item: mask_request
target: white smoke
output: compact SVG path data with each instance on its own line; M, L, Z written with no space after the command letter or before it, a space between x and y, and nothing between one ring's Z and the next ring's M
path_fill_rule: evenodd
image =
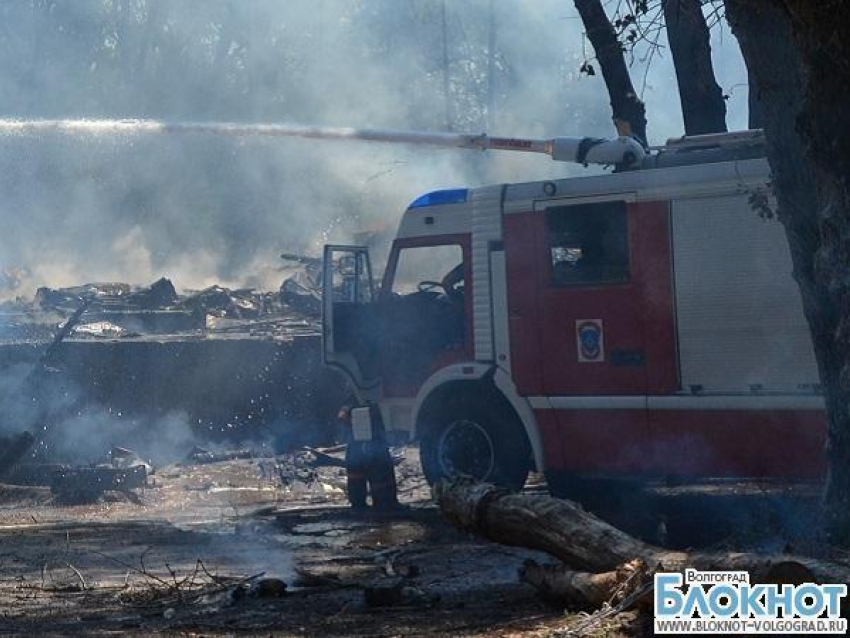
M111 2L104 0L67 0L50 3L4 3L0 19L20 26L0 41L0 116L7 118L145 118L165 120L273 122L397 129L481 133L491 120L493 134L541 137L613 134L606 91L601 76L585 77L577 72L588 46L571 2L557 0L501 0L495 2L496 52L492 85L487 75L488 9L487 1L449 2L447 35L452 95L447 123L442 81L442 35L438 3L432 0L347 2L343 0L212 0L203 3ZM89 280L119 280L142 284L167 275L179 286L197 288L213 283L275 285L279 250L317 253L325 240L344 241L360 229L377 230L390 237L405 206L420 193L436 188L547 178L585 171L544 157L320 141L126 136L100 135L0 135L0 271L22 266L30 273L24 293L39 285L73 285ZM645 92L652 143L683 132L672 65L662 52L646 73ZM746 127L746 74L731 33L714 31L716 72L728 99L730 129ZM632 70L636 85L643 88L645 65L637 56ZM493 92L494 112L487 114L487 91Z

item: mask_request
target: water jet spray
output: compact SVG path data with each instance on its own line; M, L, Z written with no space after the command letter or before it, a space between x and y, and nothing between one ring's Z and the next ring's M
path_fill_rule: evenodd
M199 122L169 122L154 120L92 120L84 119L44 120L23 120L1 119L0 132L11 135L64 134L114 135L119 134L187 134L272 137L289 137L344 141L356 141L481 150L495 150L547 154L554 160L584 164L613 165L626 168L639 165L647 153L644 148L635 138L624 136L610 139L586 137L524 138L464 134L397 131L340 127L325 127L270 123Z

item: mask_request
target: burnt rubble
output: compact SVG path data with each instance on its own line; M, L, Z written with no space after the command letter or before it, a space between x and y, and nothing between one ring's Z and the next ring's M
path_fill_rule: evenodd
M171 431L217 448L224 440L242 446L259 440L279 454L304 445L323 445L334 442L338 426L336 414L346 391L338 374L320 365L320 263L296 261L283 270L286 278L280 291L266 292L248 288L233 289L218 285L199 290L180 290L166 277L143 287L121 282L98 282L63 288L39 288L32 297L0 302L0 371L7 375L0 429L0 482L49 489L57 503L91 503L116 492L133 501L135 490L145 487L153 468L130 449L114 446L113 442L134 445L141 435L147 448L146 431L152 440ZM106 464L61 442L90 415L98 442L112 446ZM186 462L204 464L255 458L256 452L240 447L225 453L196 447ZM275 473L309 478L313 469L301 458L292 467L278 468Z
M166 277L142 287L120 282L98 282L63 288L39 288L34 296L0 302L0 368L8 381L2 398L8 405L0 424L0 435L14 437L31 431L39 441L66 422L89 415L105 429L114 427L123 431L181 427L202 441L265 440L281 451L302 445L327 445L336 436L336 414L346 395L339 373L321 366L319 286L321 265L318 260L289 259L281 271L284 284L280 292L210 286L202 290L180 290ZM30 452L39 463L56 461L41 442ZM1 459L0 466L10 468L29 451L23 447L13 458ZM310 299L301 304L299 295Z
M4 483L21 486L47 486L60 503L69 504L92 503L98 501L105 492L122 492L133 499L137 497L131 492L148 486L148 476L153 473L154 469L134 452L125 448L115 447L109 452L109 463L94 463L86 465L73 465L57 463L18 462L21 455L17 453L22 442L32 443L32 436L27 433L15 437L14 442L19 442L15 453L0 460L0 475Z
M84 315L69 337L73 340L142 338L155 335L180 335L196 337L242 334L270 337L283 337L318 333L318 320L321 311L316 272L308 272L315 264L310 264L287 277L278 292L263 292L252 289L231 289L217 285L179 295L170 279L162 278L148 286L140 287L120 282L101 282L63 288L40 287L31 299L19 297L14 301L4 301L0 307L0 342L48 340L55 329L78 309L83 300L89 302Z

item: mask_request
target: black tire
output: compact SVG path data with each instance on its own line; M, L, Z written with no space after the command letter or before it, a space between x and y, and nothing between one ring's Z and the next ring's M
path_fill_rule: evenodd
M420 444L421 461L426 480L432 485L446 478L464 475L514 490L523 488L531 466L531 453L530 446L522 425L512 409L502 397L486 397L476 398L462 396L455 399L445 400L438 408L427 411L423 420L424 429Z

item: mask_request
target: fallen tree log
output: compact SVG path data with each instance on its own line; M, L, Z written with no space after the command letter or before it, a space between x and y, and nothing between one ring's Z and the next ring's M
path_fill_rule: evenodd
M590 607L596 609L606 604L613 605L620 605L624 608L648 605L648 595L651 589L652 572L642 560L636 559L619 567L615 570L598 574L573 571L563 564L553 564L541 565L532 560L526 560L519 572L520 580L533 586L544 598L566 603L573 607Z
M586 511L577 503L547 496L513 493L489 484L458 480L440 483L435 488L435 496L444 517L458 529L476 534L500 543L540 550L557 558L573 569L597 573L612 570L619 565L639 557L656 563L655 548L619 530Z
M492 485L459 479L435 485L435 496L444 517L455 527L499 543L543 551L561 560L565 566L564 570L526 563L522 576L542 592L567 598L577 597L591 604L609 600L623 581L622 570L638 558L647 567L644 577L656 571L682 571L686 569L747 571L753 583L850 583L850 568L836 563L797 555L723 552L688 552L667 550L634 538L586 511L577 503L544 495L513 493Z

